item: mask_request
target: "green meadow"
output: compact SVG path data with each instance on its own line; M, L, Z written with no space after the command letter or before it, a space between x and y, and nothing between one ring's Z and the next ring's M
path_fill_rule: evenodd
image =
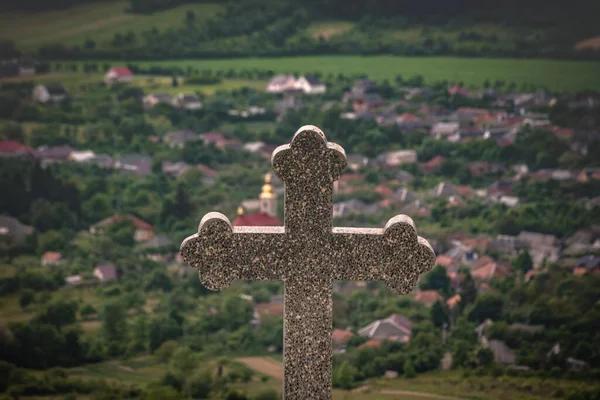
M406 78L419 74L428 82L445 80L464 83L465 85L479 87L486 81L503 80L507 82L514 82L518 85L529 84L545 87L550 90L571 92L583 90L600 90L600 62L532 59L500 59L478 58L440 57L358 56L351 56L317 56L266 58L248 58L204 60L152 61L136 63L142 65L178 66L184 68L191 67L201 69L225 70L230 69L239 70L255 68L274 71L278 73L308 73L315 72L350 75L365 74L372 78L380 80L387 79L393 81L398 74Z

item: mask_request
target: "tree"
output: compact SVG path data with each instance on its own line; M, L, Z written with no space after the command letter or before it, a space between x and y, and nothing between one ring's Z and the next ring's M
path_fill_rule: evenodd
M170 360L170 369L175 373L183 376L187 376L191 375L198 366L199 362L196 354L191 351L190 348L186 346L182 346L177 349L173 354Z
M172 79L172 84L171 82L172 87L176 87L179 86L178 81L176 76L173 76Z
M517 256L512 263L513 268L518 271L520 271L523 275L533 268L533 261L528 251L526 250L521 250Z
M442 327L445 323L449 323L449 316L446 309L442 303L438 299L433 305L430 310L430 316L433 323L438 328Z
M488 348L482 348L477 351L477 360L479 365L485 367L491 365L494 361L494 353Z
M173 340L168 340L161 344L160 347L156 350L155 355L160 362L168 362L172 356L179 346L177 342Z
M485 295L478 297L469 312L468 315L469 320L477 322L481 322L487 319L497 320L501 319L502 315L504 302L502 297L498 295Z
M405 362L403 367L404 375L407 379L411 379L416 377L416 373L411 361L409 360L411 359L407 359Z
M186 12L185 22L186 26L190 27L193 26L196 20L196 16L194 12L195 11L189 10Z
M33 290L29 289L23 289L20 294L19 300L19 304L21 308L24 308L35 301L35 293Z
M474 281L469 271L463 271L464 278L460 284L460 290L461 300L460 305L463 309L468 305L474 302L477 296L477 289Z
M125 348L128 337L128 327L126 310L119 301L111 301L106 303L101 313L102 327L103 336L108 345L109 353L114 356L123 352Z
M474 362L473 357L473 353L474 345L468 341L459 339L454 341L452 351L452 363L454 367L469 367L473 366Z
M36 317L36 320L40 322L52 325L59 329L64 326L75 322L78 305L77 301L57 301L48 305L45 310Z
M348 361L344 361L337 369L334 374L333 379L333 386L339 388L349 390L355 387L355 379L358 374L358 370L352 365Z
M171 318L164 316L155 317L151 322L149 332L149 349L152 353L164 342L168 340L177 340L182 334L181 327Z
M420 286L421 290L437 290L447 296L450 295L451 287L451 282L444 267L437 265L434 269L424 276L423 280Z
M201 372L196 375L192 378L186 383L186 393L190 396L195 399L208 399L212 390L212 378L210 374L206 372Z

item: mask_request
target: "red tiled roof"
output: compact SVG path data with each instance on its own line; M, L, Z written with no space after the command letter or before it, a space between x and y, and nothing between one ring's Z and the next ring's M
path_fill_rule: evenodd
M282 224L278 217L273 217L265 213L257 213L253 214L245 214L238 216L231 226L281 226Z
M463 185L457 185L456 188L461 196L469 196L473 194L474 193L474 189L469 186Z
M436 257L436 265L440 265L444 267L448 267L452 265L454 262L452 258L446 255L443 255L443 254Z
M471 94L470 90L467 89L457 85L455 85L448 89L448 93L451 95L459 94L465 96L467 96Z
M421 120L421 118L420 118L414 114L406 112L398 116L397 120L403 122L417 122Z
M344 182L356 181L360 181L364 180L365 175L363 174L354 174L348 173L350 174L345 174L341 175L338 181L341 183Z
M62 255L61 253L52 251L48 251L43 254L42 259L44 261L51 261L49 262L57 261L61 260L63 256Z
M429 161L421 165L422 169L427 170L432 170L440 167L445 160L445 157L440 156L436 156Z
M216 177L218 174L218 172L211 168L201 164L200 164L195 167L198 169L202 172L202 174L208 177Z
M452 309L461 301L461 297L460 294L457 294L452 297L448 299L446 303L450 309Z
M361 348L365 347L372 348L379 348L381 345L381 341L376 339L370 339L362 345L360 346Z
M437 291L433 290L424 290L426 291L421 291L415 295L415 301L427 305L431 305L437 301L439 300L443 300L443 298Z
M136 228L144 230L152 230L154 229L152 225L131 214L125 215L124 217L128 219L133 223ZM122 220L123 216L121 215L114 215L107 218L93 225L96 226L103 226L110 225L114 223Z
M0 153L20 153L33 151L33 149L19 142L11 140L3 140L5 141L0 141Z
M271 315L278 316L278 315L282 316L284 312L284 307L282 304L264 303L258 303L260 304L256 304L256 310L259 315Z
M391 196L394 192L393 190L386 186L381 184L380 184L375 187L375 192L379 193L385 197L387 197Z
M332 334L332 341L335 343L345 343L349 341L354 335L352 332L345 330L335 328Z
M129 68L128 68L124 66L121 66L117 67L113 67L108 71L114 73L116 76L121 77L128 76L132 76L132 73Z

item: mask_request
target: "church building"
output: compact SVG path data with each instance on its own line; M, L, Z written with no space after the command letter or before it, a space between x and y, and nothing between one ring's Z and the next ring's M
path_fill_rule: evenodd
M243 206L238 208L238 215L236 219L232 224L234 226L283 226L280 220L277 216L277 193L275 193L271 184L271 174L265 174L265 183L262 187L262 191L259 197L258 201L249 201L243 202ZM258 211L254 213L245 213L244 208L248 211L253 209Z

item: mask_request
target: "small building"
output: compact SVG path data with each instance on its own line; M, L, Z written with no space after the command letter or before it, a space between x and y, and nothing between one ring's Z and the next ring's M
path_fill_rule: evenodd
M169 94L165 93L155 93L157 94L152 94L146 95L143 99L143 104L146 109L152 108L153 107L161 103L168 104L172 104L173 100L171 96Z
M152 164L152 160L150 156L139 154L133 154L118 157L114 164L114 168L118 169L127 174L143 176L151 174Z
M202 173L202 178L201 180L202 184L207 185L211 185L215 184L219 174L218 173L217 171L207 166L200 164L199 164L194 167L197 169Z
M196 133L190 130L182 130L176 131L169 132L165 135L163 139L164 143L168 144L172 148L176 147L182 149L186 143L200 140L200 136Z
M21 143L13 140L0 140L0 157L12 157L33 156L34 152L32 148Z
M358 334L370 339L381 340L386 340L404 342L409 342L412 329L412 321L400 314L396 313L383 320L377 320L366 326L358 330Z
M369 158L361 154L349 154L347 157L347 164L349 169L353 171L356 171L368 165L369 159Z
M339 354L345 352L346 345L351 338L355 336L351 331L335 328L332 333L332 342L334 354Z
M130 83L133 79L133 75L130 69L124 66L119 66L117 67L113 67L108 70L105 75L104 79L106 84L121 83Z
M254 309L253 315L253 319L251 323L253 326L257 326L266 319L271 318L276 318L283 317L284 311L284 305L279 303L257 303Z
M295 89L296 78L292 75L276 75L269 81L266 90L269 93L280 93L291 90Z
M455 134L459 132L460 126L458 122L438 122L431 127L430 134L438 138L450 136Z
M416 151L412 150L400 150L398 151L392 151L383 153L376 157L376 161L381 167L386 168L393 168L403 166L401 165L413 164L417 162L417 155Z
M326 86L320 82L314 77L306 75L301 77L295 81L294 86L295 89L300 90L306 94L321 94L326 92Z
M63 255L61 253L53 251L47 251L42 255L41 260L41 264L44 266L54 266L62 264L65 260Z
M490 340L488 343L488 347L492 352L494 356L494 361L499 364L507 366L516 364L516 352L506 345L506 343L498 340Z
M186 163L181 161L173 163L165 160L162 164L162 170L164 174L175 176L179 176L189 171L192 167Z
M135 228L134 239L137 242L142 242L150 240L154 235L154 227L150 224L133 215L128 214L126 215L114 215L96 223L90 226L90 233L95 234L100 234L105 229L111 225L124 219L131 221Z
M277 215L277 192L276 194L271 183L271 174L265 174L265 183L259 196L258 203L257 212L250 214L245 214L242 207L238 207L238 216L232 224L232 226L282 226L281 222Z
M575 261L573 267L573 271L574 275L600 274L600 256L591 254L582 257Z
M415 301L420 303L428 307L432 306L436 301L443 301L443 297L435 290L419 290L415 296Z
M70 276L67 276L65 279L65 283L68 285L74 286L79 284L82 283L83 279L81 275L74 275Z
M432 190L432 194L436 197L441 198L447 198L460 196L460 192L456 186L450 183L446 182L441 182Z
M24 225L21 222L14 218L6 216L0 216L0 241L7 242L13 244L22 244L25 240L28 235L32 234L35 230L33 226Z
M106 264L104 265L99 265L94 269L93 274L96 278L102 282L104 282L118 278L117 277L117 270L113 264Z
M194 94L186 94L182 93L172 98L172 104L177 107L188 110L198 110L202 108L203 104L198 96Z
M355 213L359 213L364 212L367 206L364 202L358 199L350 199L342 202L334 203L332 212L333 214L333 218L340 217L345 217Z
M63 101L67 99L68 94L64 86L58 83L49 83L47 84L40 84L35 87L33 91L33 99L38 102L43 103L55 103Z
M439 170L446 159L445 157L441 156L436 156L427 162L423 163L422 163L420 167L423 172L428 174L433 173Z

